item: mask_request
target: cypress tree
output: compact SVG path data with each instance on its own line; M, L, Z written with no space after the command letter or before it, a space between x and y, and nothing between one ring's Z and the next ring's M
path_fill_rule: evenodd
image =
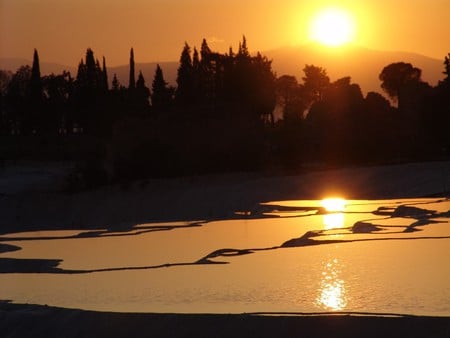
M32 70L31 68L30 89L30 93L31 99L33 103L40 103L40 102L42 98L42 86L39 61L38 53L36 49L34 49L33 61Z
M109 86L108 82L108 78L106 64L105 58L103 55L103 67L102 71L103 79L103 85L105 90L108 90Z
M180 65L178 69L177 76L177 84L176 99L179 103L183 104L192 103L193 75L193 66L191 56L190 46L186 42L180 57Z
M44 126L47 121L42 120L42 115L43 91L40 73L40 69L38 53L36 49L34 49L33 62L30 78L28 96L29 94L29 101L27 102L30 106L26 108L26 114L24 114L23 126L25 133L34 133L42 130Z
M87 84L90 88L94 88L96 83L96 70L97 68L96 63L92 49L88 48L86 52L86 61L85 59L86 73Z
M134 90L136 85L135 76L135 68L134 57L134 53L133 48L131 48L130 53L130 59L129 66L130 70L129 79L129 88L130 90Z

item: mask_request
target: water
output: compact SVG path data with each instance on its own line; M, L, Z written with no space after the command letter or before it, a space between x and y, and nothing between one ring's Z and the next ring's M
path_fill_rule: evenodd
M334 211L325 210L321 201L281 201L265 204L234 219L190 223L186 222L136 225L132 230L78 231L46 231L0 236L0 243L18 246L21 250L0 253L0 298L20 303L33 303L94 310L143 312L233 313L250 312L361 312L450 316L450 200L416 199L412 200L349 201ZM19 259L12 263L6 259Z

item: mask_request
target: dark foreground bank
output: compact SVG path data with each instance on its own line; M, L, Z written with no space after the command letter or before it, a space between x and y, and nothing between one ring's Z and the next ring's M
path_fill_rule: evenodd
M293 316L280 315L268 316L245 314L232 315L200 314L151 314L95 312L34 305L25 305L0 302L0 333L2 338L25 337L45 338L58 337L124 337L128 338L135 337L450 337L450 317L426 317L414 316L390 317L345 315Z

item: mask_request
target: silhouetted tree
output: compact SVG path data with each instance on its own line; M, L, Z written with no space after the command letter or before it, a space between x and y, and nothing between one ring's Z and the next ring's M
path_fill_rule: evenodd
M298 84L297 79L293 76L287 75L283 75L277 79L276 85L277 89L278 104L282 107L283 111L283 119L291 121L295 120L299 121L303 118L303 114L306 108L306 103L303 97L304 93L303 94L304 88Z
M118 92L120 88L120 84L117 78L117 76L114 72L112 83L112 91L114 92Z
M177 72L177 87L175 95L176 102L181 105L192 104L193 102L193 79L194 81L193 72L193 68L191 56L191 51L189 46L186 42L185 44L180 57L180 65Z
M323 93L326 91L330 84L330 80L325 69L311 65L305 65L303 71L305 75L302 79L304 83L303 85L304 87L307 104L309 106L313 103L322 99Z
M145 113L148 111L149 105L150 90L149 89L145 84L145 80L143 75L141 71L140 70L138 77L138 79L136 83L136 107L139 112Z
M249 57L250 55L249 51L248 50L247 43L245 35L243 35L242 43L239 43L238 56L245 57Z
M30 132L30 128L27 117L29 109L29 100L31 72L31 68L28 66L21 66L12 77L7 88L5 100L5 108L7 116L7 129L9 134L14 135L25 133L25 134Z
M433 150L435 155L440 157L444 156L446 159L450 158L450 134L448 130L450 123L450 53L444 57L444 69L443 74L447 76L434 88L430 92L423 105L421 123L425 131L425 133L430 144L428 146L429 150Z
M36 49L34 49L33 62L31 71L30 86L29 108L25 119L28 132L37 133L42 129L42 119L45 119L44 114L47 113L42 110L43 100L42 83L41 78L40 67L38 53Z
M195 79L197 79L196 98L203 104L207 104L210 108L214 110L214 106L217 102L217 98L221 95L222 86L221 82L222 70L220 69L224 60L224 56L213 52L208 45L206 39L203 38L200 51L201 59L199 66L195 73Z
M364 136L365 131L362 127L364 123L363 106L364 101L360 87L356 84L352 84L349 77L345 77L337 80L329 85L327 90L322 95L323 98L313 103L307 116L308 130L311 138L318 147L317 149L319 157L331 163L344 163L349 161L358 160L364 153L363 142L360 142Z
M104 108L107 91L105 87L104 73L100 66L99 62L95 60L93 49L87 48L85 61L81 60L79 64L75 83L74 84L74 108L73 113L70 119L74 125L70 129L76 128L92 135L100 131L105 129L107 114Z
M163 72L159 64L157 64L152 85L152 89L151 100L153 109L158 112L164 111L168 110L171 104L171 91L167 83L164 79Z
M135 78L135 69L134 56L134 52L132 47L130 51L129 71L129 87L127 87L131 90L134 90L136 85Z
M40 68L38 53L36 49L34 49L33 63L31 71L30 86L30 96L33 104L41 104L42 100L42 86Z
M104 55L103 57L103 65L102 69L103 77L103 85L106 90L110 89L109 88L108 77L107 72L106 61Z
M8 133L8 116L7 112L5 99L7 94L7 89L10 82L12 78L13 74L11 71L8 71L0 70L0 135L3 135Z
M388 94L390 98L400 103L401 99L401 91L408 85L412 83L417 83L421 81L421 69L413 67L410 63L400 62L396 62L398 63L393 63L383 68L382 72L380 73L379 78L381 82L381 88Z
M444 69L443 73L446 77L445 76L444 81L450 81L450 53L448 53L448 54L444 59Z
M46 133L52 133L67 134L72 124L70 120L69 109L69 100L73 91L73 80L69 72L64 71L62 74L58 75L53 74L43 77L43 90L46 101L45 106L45 113L41 118L42 129Z

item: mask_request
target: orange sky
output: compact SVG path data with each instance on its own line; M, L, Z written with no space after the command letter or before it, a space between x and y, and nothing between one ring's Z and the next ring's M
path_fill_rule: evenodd
M14 0L0 0L0 57L17 57L31 59L34 47L38 49L41 60L75 66L83 56L87 47L91 47L98 58L105 55L109 66L128 63L129 48L134 46L136 62L178 60L185 40L192 46L199 46L203 37L207 38L212 49L222 52L226 52L231 44L235 50L240 39L245 33L251 51L263 51L287 45L299 45L308 43L308 26L312 16L320 8L330 5L337 5L350 11L355 17L358 27L355 43L373 49L418 52L441 60L450 50L450 21L448 17L450 10L450 0L343 0L339 1L321 0L260 0L256 1L228 0Z

